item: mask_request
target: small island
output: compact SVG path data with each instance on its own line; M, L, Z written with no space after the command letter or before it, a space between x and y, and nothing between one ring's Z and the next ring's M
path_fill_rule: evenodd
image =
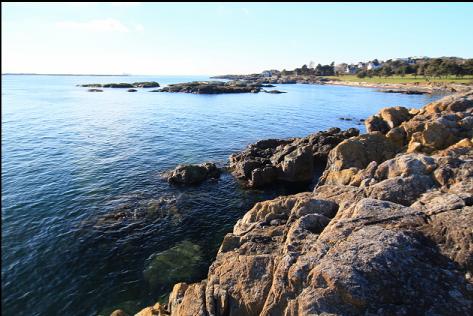
M128 88L126 89L135 88L151 88L160 87L159 83L154 81L149 81L151 82L145 82L123 83L110 83L102 84L98 83L88 84L82 84L76 85L80 87L97 88Z
M263 92L275 94L285 93L284 91L274 90L266 90L261 88L268 87L275 87L272 85L265 85L261 83L247 80L234 80L229 82L217 81L198 81L183 83L171 84L168 86L158 90L152 90L152 92L173 92L201 94L213 94L236 93L256 93Z

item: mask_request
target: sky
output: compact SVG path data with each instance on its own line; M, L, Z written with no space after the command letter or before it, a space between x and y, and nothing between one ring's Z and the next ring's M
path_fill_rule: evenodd
M175 3L110 3L2 3L2 73L15 72L95 74L170 75L204 75L256 73L268 69L293 69L311 61L321 64L366 61L376 58L381 60L414 56L438 57L442 56L473 57L473 3Z

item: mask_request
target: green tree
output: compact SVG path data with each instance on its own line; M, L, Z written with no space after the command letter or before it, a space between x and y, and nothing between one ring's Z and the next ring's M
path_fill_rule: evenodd
M381 71L381 75L385 77L392 76L393 72L392 67L388 65L384 66L383 66Z

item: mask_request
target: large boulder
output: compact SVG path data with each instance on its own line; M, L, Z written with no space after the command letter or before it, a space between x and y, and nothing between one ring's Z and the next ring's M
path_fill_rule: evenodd
M220 169L213 163L206 163L202 164L196 165L191 164L183 165L179 165L173 170L165 173L164 176L168 181L169 183L176 184L191 185L200 183L207 179L218 179L221 173Z

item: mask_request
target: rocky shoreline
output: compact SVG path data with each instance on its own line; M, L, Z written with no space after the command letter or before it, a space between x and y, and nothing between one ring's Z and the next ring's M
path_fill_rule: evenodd
M275 90L266 90L262 88L274 87L274 86L257 82L242 80L234 80L226 82L218 81L196 81L192 82L171 84L161 89L152 92L167 92L182 93L205 94L241 93L256 93L263 92L277 94L286 92Z
M449 83L437 83L433 82L429 83L401 83L397 84L387 83L379 83L357 82L352 82L340 80L331 80L324 82L324 84L348 86L359 87L372 88L379 89L380 92L393 93L416 94L429 94L436 93L441 94L456 93L460 93L470 91L473 89L472 85L468 85Z
M392 93L417 94L429 94L436 93L443 94L458 93L470 91L473 89L473 85L449 83L431 82L398 83L400 84L388 83L377 83L344 81L342 76L341 79L333 79L317 76L294 75L271 77L263 77L257 73L252 75L227 75L211 77L211 78L222 79L227 79L245 81L261 84L323 84L372 88L377 89L381 92Z
M366 121L367 134L354 135L339 142L327 155L327 166L313 192L305 192L258 203L239 220L231 233L226 235L205 280L194 284L179 283L174 286L168 302L145 308L136 315L417 315L471 315L473 303L473 92L453 94L415 111L399 107L384 109ZM126 315L123 311L116 310L112 315Z

